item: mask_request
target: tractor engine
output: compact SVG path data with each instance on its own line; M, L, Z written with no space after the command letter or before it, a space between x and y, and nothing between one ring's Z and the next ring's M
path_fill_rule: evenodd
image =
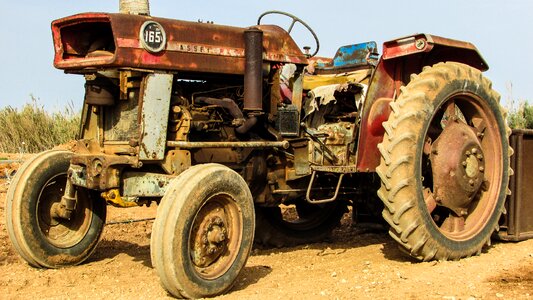
M82 74L87 81L80 136L70 170L73 185L101 191L108 202L122 207L146 203L161 197L171 179L193 165L204 163L221 163L240 173L250 185L257 203L271 205L303 197L312 173L311 166L341 166L354 163L358 120L372 69L367 59L369 54L375 53L375 42L340 48L338 56L350 54L351 62L340 61L345 75L331 75L339 70L339 60L326 58L309 60L285 30L273 25L261 25L243 28L156 18L138 14L115 14L91 13L77 15L54 21L52 25L55 47L54 65L68 73ZM335 190L327 178L328 187L319 192L326 195Z
M74 185L102 191L109 202L122 205L148 197L155 199L161 196L169 179L194 164L213 162L222 163L257 181L257 174L266 182L266 161L269 152L289 148L290 144L284 137L297 137L299 133L303 71L308 59L284 30L274 25L260 25L246 29L203 23L196 23L128 14L80 14L55 21L52 26L56 51L54 65L66 72L85 75L86 90L81 129L81 139L77 144L71 172ZM291 101L281 97L280 71L285 64L295 67L291 81ZM139 187L139 171L150 172L152 178L144 188ZM125 178L123 186L119 183Z

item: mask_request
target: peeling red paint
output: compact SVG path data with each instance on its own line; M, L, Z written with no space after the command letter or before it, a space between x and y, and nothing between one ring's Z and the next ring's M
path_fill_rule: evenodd
M98 14L87 13L72 16L57 20L52 23L52 30L54 38L55 52L54 66L60 69L79 69L87 67L127 67L181 71L208 72L224 74L244 74L244 40L243 35L246 28L183 21L143 16L120 14ZM264 57L266 61L286 63L307 64L307 59L287 32L278 26L270 25L262 25L256 27L264 32ZM151 54L142 47L139 38L139 31L143 23L148 20L157 21L164 29L167 36L167 45L159 54ZM104 51L88 53L90 48L102 41L115 45L101 48ZM191 62L196 62L195 68L191 70ZM198 60L198 54L203 54L202 59Z

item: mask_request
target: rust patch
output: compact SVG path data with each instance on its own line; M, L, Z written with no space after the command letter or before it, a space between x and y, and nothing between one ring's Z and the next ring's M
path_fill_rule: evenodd
M219 25L124 14L86 13L59 19L52 23L55 53L54 66L60 69L70 70L91 67L122 67L219 73L226 74L244 74L245 61L244 32L246 28ZM264 33L263 50L264 59L268 61L306 65L307 58L287 32L278 26L270 25L255 26ZM143 23L148 20L156 21L164 28L167 35L167 43L161 52L151 53L144 49L139 39L139 31Z

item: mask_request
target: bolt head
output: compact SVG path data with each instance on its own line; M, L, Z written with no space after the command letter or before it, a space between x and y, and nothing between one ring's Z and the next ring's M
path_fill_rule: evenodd
M419 39L415 41L415 46L418 50L422 50L426 45L426 44L425 40L421 39Z

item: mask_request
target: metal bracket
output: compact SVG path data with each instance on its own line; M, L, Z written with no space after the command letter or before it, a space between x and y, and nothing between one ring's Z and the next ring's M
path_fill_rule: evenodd
M170 100L173 78L173 74L165 74L157 73L147 75L145 79L142 94L142 100L143 102L141 115L142 117L142 130L140 138L140 145L139 160L163 160L164 158L168 121L170 106Z
M333 197L326 199L315 200L310 198L312 187L316 173L316 171L313 171L310 182L309 183L306 194L306 201L309 203L314 204L318 204L330 202L334 201L337 199L342 181L343 178L345 174L343 174L343 173L339 175L339 179Z
M71 181L67 179L64 196L63 194L60 202L57 202L52 205L51 212L52 217L56 218L60 218L70 220L74 211L76 207L77 202L76 195L76 190L74 186Z

